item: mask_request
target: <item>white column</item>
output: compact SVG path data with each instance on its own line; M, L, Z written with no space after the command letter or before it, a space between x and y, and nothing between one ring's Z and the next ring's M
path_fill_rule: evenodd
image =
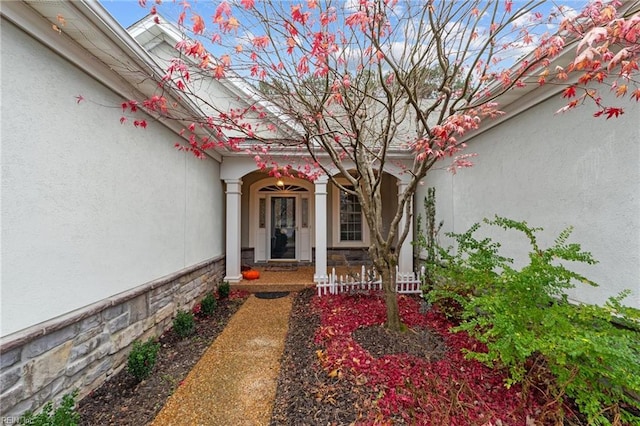
M314 281L317 282L320 276L327 275L327 188L327 177L321 177L315 183L315 268Z
M226 186L226 275L224 280L233 283L238 282L242 279L241 268L241 196L242 179L225 180Z
M399 272L413 272L414 268L413 261L413 247L412 242L414 237L413 234L413 222L412 218L407 218L406 211L406 206L399 224L399 235L403 232L407 219L410 221L408 234L400 250L398 257L398 266ZM407 187L408 183L400 181L398 181L398 198L401 198Z

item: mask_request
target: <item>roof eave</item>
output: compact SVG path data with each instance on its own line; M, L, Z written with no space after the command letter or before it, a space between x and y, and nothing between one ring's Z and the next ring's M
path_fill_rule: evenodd
M43 2L39 1L3 2L1 12L3 17L9 20L43 44L79 67L88 74L124 99L150 97L158 86L150 80L146 82L132 82L122 69L123 62L134 69L131 74L161 75L162 70L147 53L97 1L82 0L77 2L55 1ZM173 120L164 120L157 117L160 123L179 136L186 124ZM193 108L175 93L168 93L170 101L179 101L187 108ZM220 162L222 156L217 152L209 150L206 154ZM52 36L52 25L58 25L62 30L58 37ZM58 13L68 22L64 27L58 22ZM95 46L108 45L109 53Z

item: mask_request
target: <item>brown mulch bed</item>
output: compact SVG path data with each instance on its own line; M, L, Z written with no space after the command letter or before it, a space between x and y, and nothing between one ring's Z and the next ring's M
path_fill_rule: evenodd
M294 300L281 367L273 413L270 425L337 425L350 424L358 420L358 413L363 412L375 397L367 386L330 376L320 368L316 351L321 347L314 345L314 334L320 323L319 317L310 310L310 301L314 293L312 288L299 293ZM440 359L446 351L444 343L440 337L426 330L412 331L401 333L390 332L380 325L357 329L353 336L356 342L375 357L398 353L405 353L434 360Z
M219 301L213 316L197 318L196 333L189 338L181 339L171 330L164 333L159 340L161 345L156 364L150 377L139 383L128 373L125 368L79 402L78 411L81 416L81 425L99 425L140 426L151 422L169 397L201 357L204 352L222 331L230 318L243 303L245 299L224 299Z
M367 407L375 397L367 387L330 376L320 368L316 351L321 347L314 345L314 334L320 323L319 316L312 311L310 301L314 294L314 289L307 289L297 295L294 299L277 388L276 398L270 425L334 425L349 424L357 420L358 412L367 412ZM212 318L198 320L196 333L192 338L180 339L172 330L168 331L160 338L161 348L154 371L148 379L138 383L124 370L112 377L98 389L80 401L78 409L82 425L144 425L151 422L173 392L206 350L224 328L231 316L237 311L243 300L221 300ZM376 357L392 353L409 353L434 360L442 356L446 348L440 339L425 331L398 333L391 333L379 326L358 329L354 334L356 342Z
M272 417L270 425L293 425L316 424L320 425L341 424L348 424L356 420L353 407L365 400L352 392L349 384L336 378L331 378L318 367L316 351L319 347L314 344L314 334L320 323L319 316L311 312L310 301L314 294L313 290L304 290L294 299L280 372Z
M386 355L395 354L406 354L434 361L442 358L446 349L445 345L441 337L426 329L412 330L408 330L402 333L392 332L381 325L357 329L353 334L354 340L371 354L374 358L380 358Z

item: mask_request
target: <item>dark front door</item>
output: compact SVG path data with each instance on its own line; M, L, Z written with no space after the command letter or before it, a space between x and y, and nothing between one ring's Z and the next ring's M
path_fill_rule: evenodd
M295 221L296 217L296 197L279 197L273 196L271 199L271 259L285 259L296 260L296 225Z

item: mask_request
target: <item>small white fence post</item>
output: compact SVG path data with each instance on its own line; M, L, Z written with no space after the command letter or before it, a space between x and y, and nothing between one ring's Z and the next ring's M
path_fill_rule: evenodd
M334 267L329 275L320 277L317 287L318 296L328 295L326 294L355 293L361 291L382 290L382 278L373 270L367 270L363 264L359 274L341 276L337 276ZM422 294L421 287L425 270L424 265L419 272L400 272L396 266L396 292L403 294Z

